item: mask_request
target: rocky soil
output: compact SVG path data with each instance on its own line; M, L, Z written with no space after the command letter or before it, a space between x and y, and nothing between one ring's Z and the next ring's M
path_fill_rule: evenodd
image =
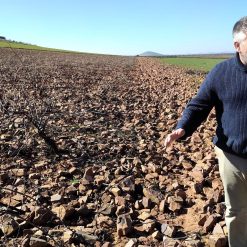
M160 64L158 60L148 58L92 55L0 49L0 167L0 246L40 247L45 246L123 246L127 247L140 246L208 246L222 247L227 246L226 239L227 232L224 220L225 205L223 191L216 160L211 142L215 128L214 111L210 115L207 120L189 139L175 143L171 149L164 151L163 144L165 136L172 131L187 102L196 92L205 75L194 71Z

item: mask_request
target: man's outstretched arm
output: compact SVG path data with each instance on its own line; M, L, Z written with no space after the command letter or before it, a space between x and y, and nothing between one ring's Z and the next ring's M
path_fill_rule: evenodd
M214 69L208 75L200 87L195 97L191 99L184 110L181 118L178 122L176 127L174 131L167 136L164 142L165 148L169 147L173 142L179 139L184 141L188 137L192 135L193 133L202 122L205 121L211 110L215 104L215 94L212 88Z

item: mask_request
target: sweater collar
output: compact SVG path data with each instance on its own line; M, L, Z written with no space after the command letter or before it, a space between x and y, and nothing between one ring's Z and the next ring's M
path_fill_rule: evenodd
M247 66L242 63L239 56L239 54L237 51L235 58L235 63L239 69L243 70L241 71L246 71L247 73Z

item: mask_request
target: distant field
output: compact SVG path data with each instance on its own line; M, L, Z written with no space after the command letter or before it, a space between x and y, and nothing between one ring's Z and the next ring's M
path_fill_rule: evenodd
M217 64L223 61L229 57L216 58L206 57L167 57L165 58L160 58L163 64L164 63L180 66L188 68L202 71L206 71L206 72L210 70Z
M12 48L23 49L37 50L52 51L69 52L74 52L72 51L62 50L60 49L48 48L35 45L31 45L18 42L14 42L10 41L0 40L0 47Z

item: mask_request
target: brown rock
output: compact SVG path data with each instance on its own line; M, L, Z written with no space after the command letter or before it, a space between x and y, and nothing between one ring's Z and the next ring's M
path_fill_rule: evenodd
M182 165L184 169L189 171L193 169L193 165L188 162L182 162Z
M141 235L146 233L144 229L144 225L140 225L132 227L134 228L135 232L139 232L137 233Z
M26 170L22 168L18 168L20 169L16 168L14 169L13 170L12 168L11 173L17 177L21 177L25 176L26 172Z
M39 230L35 232L34 235L35 237L40 236L42 236L44 234L42 230Z
M91 213L91 210L88 209L87 205L80 205L80 207L78 208L76 208L76 210L78 214L78 215L82 216L86 216Z
M158 240L162 240L162 234L158 231L156 231L152 233L152 238Z
M1 134L0 136L0 140L9 141L12 139L12 136L8 134Z
M125 178L121 181L120 180L119 186L123 191L130 192L134 192L135 190L135 180L133 175L129 176Z
M47 163L45 160L41 160L43 161L40 161L34 164L35 169L41 171L39 170L44 170Z
M218 189L214 191L213 195L213 199L215 203L218 203L222 201L223 197L223 191L222 190L218 190Z
M216 234L218 235L211 235L209 236L208 245L210 247L225 247L229 246L227 244L227 237L224 235Z
M137 239L130 239L126 245L123 247L136 247L137 245Z
M144 221L143 224L143 230L149 233L151 233L155 227L155 223L156 224L154 220L150 219L148 219Z
M174 212L178 212L182 207L182 204L178 202L174 201L171 201L169 205L169 209Z
M78 188L79 192L86 192L88 188L90 185L90 183L86 180L82 179L81 178L80 183Z
M88 199L88 198L87 194L86 196L81 196L78 201L81 205L82 204L87 203Z
M51 202L58 202L62 200L62 196L58 194L54 194L56 195L52 195L51 198Z
M104 193L101 198L101 200L102 200L104 204L109 203L110 203L112 199L112 195L108 193Z
M60 218L62 221L70 217L75 211L76 210L72 207L67 205L61 205L57 207L53 207L52 210L52 212L56 214L58 218Z
M218 189L222 187L222 183L220 179L216 178L217 179L212 180L212 188L214 189Z
M185 246L188 247L201 247L205 245L199 240L188 240L186 241L185 239Z
M117 222L117 234L119 237L124 236L126 236L129 232L130 234L130 232L132 228L132 221L130 216L128 215L120 215L119 217L118 215Z
M159 174L157 173L149 173L145 176L145 180L152 181L154 179L158 178L159 176Z
M36 173L33 173L29 174L28 178L29 176L29 179L40 179L41 175L42 174Z
M159 209L158 205L155 205L151 210L150 215L151 213L151 217L152 215L155 219L157 217L159 213Z
M224 232L220 224L218 223L217 223L214 228L212 234L214 235L221 234L219 235L224 235Z
M1 216L0 217L0 228L2 231L4 235L8 236L15 232L19 227L18 223L14 220L12 216L6 214Z
M84 173L83 178L84 179L90 182L93 182L94 180L94 172L92 167L87 167L89 168L86 168Z
M52 246L45 240L40 238L32 237L30 239L30 247L45 247Z
M114 187L110 190L111 192L114 196L120 196L121 195L121 191L118 187Z
M163 194L161 192L151 188L144 188L143 190L143 194L153 202L157 204L158 204L163 200L165 199Z
M117 196L116 198L115 196L115 204L119 205L120 206L124 205L125 207L126 203L126 199L125 198L121 196Z
M178 242L175 240L171 238L164 236L163 239L163 247L179 247L179 242Z
M207 219L207 217L205 214L198 222L199 227L200 226L204 226L205 223Z
M178 189L180 186L180 184L176 181L171 184L173 188L174 189Z
M152 216L151 215L149 212L144 211L142 212L141 213L138 217L138 219L140 219L144 221Z
M122 214L126 214L127 213L126 210L127 210L126 205L120 205L122 206L118 206L116 211L116 215L118 216Z
M9 180L9 176L8 173L4 172L1 172L0 177L0 183L5 183Z
M98 216L96 219L97 225L103 228L109 227L114 225L114 223L112 219L110 218L112 217L106 216L100 215L102 216Z
M112 247L112 244L110 242L106 242L100 247Z
M162 184L167 180L167 176L159 175L159 180L160 184Z
M139 210L143 208L143 205L141 200L137 200L137 202L136 200L134 205L135 209Z
M151 204L151 200L149 198L145 197L143 197L142 202L144 208L150 208Z
M21 195L17 194L17 195L10 197L5 198L1 198L1 200L0 200L3 204L15 207L20 205L20 203L21 205L24 197Z
M169 224L163 223L161 226L161 232L165 235L169 237L174 237L177 231L176 227L172 226L167 225Z
M104 215L109 215L109 216L114 214L116 211L116 206L114 205L112 205L108 203L104 204L102 206L102 207L97 211Z
M160 168L152 162L149 162L147 165L149 170L154 173L159 173L160 172Z
M207 233L211 231L211 229L212 231L216 223L216 219L217 220L215 216L214 215L210 215L207 219L203 226L204 231Z
M69 169L69 173L73 175L76 175L81 174L81 171L75 167L73 167ZM85 175L85 174L84 173L84 175Z
M179 197L183 199L184 200L186 200L187 196L185 192L186 191L181 190L183 189L178 189L177 191L176 189L175 196L178 197Z
M162 200L159 205L159 211L162 213L166 212L165 211L166 204L166 200Z
M40 207L35 210L35 216L33 220L34 224L40 225L44 225L51 221L54 217L54 216L53 212L48 209L49 208L44 208Z
M181 197L170 196L167 201L169 204L169 209L174 212L176 212L180 210L182 208L183 200Z
M148 167L143 165L141 165L141 169L144 174L148 173Z
M148 242L148 238L144 236L141 236L138 238L138 242L143 243L147 243ZM142 245L139 244L138 247L150 247L150 245L144 245L146 244Z
M215 208L215 212L221 215L225 215L224 214L226 208L225 204L221 203L217 203Z
M65 190L68 195L77 195L78 193L78 189L73 185L71 185L67 187L66 190Z
M22 241L21 243L21 247L30 247L30 243L29 245L30 241L29 237L25 237Z
M195 194L199 194L203 192L204 180L203 181L194 183L193 186L194 192Z
M96 185L100 185L106 182L106 180L105 176L97 175L96 175L93 180L94 180L94 181Z
M200 182L204 179L205 175L203 168L200 166L196 165L192 170L191 172L191 176L196 180L194 181Z

